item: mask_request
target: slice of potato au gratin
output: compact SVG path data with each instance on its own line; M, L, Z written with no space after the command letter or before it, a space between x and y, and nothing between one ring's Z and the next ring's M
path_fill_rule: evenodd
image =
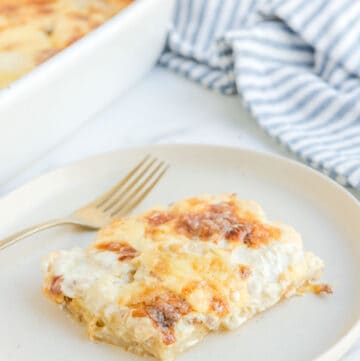
M122 346L128 350L143 355L151 355L162 361L173 360L176 355L195 344L211 331L235 329L256 314L270 307L285 298L310 291L316 293L331 293L331 288L323 284L312 284L322 273L323 261L310 252L304 252L300 235L291 227L281 223L269 222L260 207L255 202L238 200L235 195L200 196L180 201L167 208L155 208L141 215L118 219L100 231L94 244L84 250L77 248L50 254L43 264L45 277L44 290L47 297L66 308L73 315L87 325L89 337Z

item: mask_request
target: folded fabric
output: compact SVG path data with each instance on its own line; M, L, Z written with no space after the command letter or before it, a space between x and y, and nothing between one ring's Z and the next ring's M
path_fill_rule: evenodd
M160 59L160 63L212 89L216 89L225 94L239 93L246 106L260 125L267 133L294 153L303 161L329 175L342 184L360 190L360 1L350 0L177 0L173 22L169 34L166 48Z

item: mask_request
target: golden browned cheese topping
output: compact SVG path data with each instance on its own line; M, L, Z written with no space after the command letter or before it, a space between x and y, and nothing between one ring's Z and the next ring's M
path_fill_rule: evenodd
M168 222L174 218L172 215L167 212L153 211L155 212L151 212L147 217L147 220L150 225L156 227Z
M59 295L62 293L61 289L61 285L63 281L63 276L59 275L61 276L54 276L52 279L50 287L50 292L54 295Z
M159 293L158 293L147 299L141 305L135 305L132 315L135 317L143 317L148 316L152 321L155 327L159 328L162 334L164 344L169 345L175 342L174 326L182 316L188 314L191 310L191 308L184 298L170 291L164 291Z
M211 240L216 242L223 238L231 242L235 242L242 243L252 248L256 248L273 240L280 236L280 229L258 222L254 219L240 217L236 206L232 201L215 204L208 204L205 208L200 208L197 212L191 210L179 213L173 210L160 212L162 211L153 212L147 217L148 223L147 234L155 233L157 228L167 223L172 222L177 233L182 234L189 238L205 241Z
M333 292L333 290L330 285L326 284L319 284L307 283L301 287L300 289L300 293L301 291L314 293L319 295L320 294L324 293L328 294L332 294Z
M212 298L211 303L211 309L218 315L222 317L228 314L228 308L223 298L217 297L216 296Z
M0 89L10 83L85 35L127 6L133 0L0 0Z
M145 317L151 320L152 325L158 330L165 344L175 343L175 325L185 315L190 312L205 314L217 319L226 319L234 308L246 307L250 297L247 284L252 275L252 266L233 262L232 255L239 248L252 248L263 247L272 242L281 242L282 233L275 223L268 222L261 210L254 202L238 200L235 195L222 195L220 196L206 196L183 200L168 207L157 207L144 214L115 220L105 229L100 232L95 247L99 250L106 250L121 254L131 257L135 255L131 265L138 268L132 283L124 285L118 300L119 305L131 308L133 317Z
M250 266L244 265L239 265L239 271L241 278L242 279L244 280L250 277L252 273Z
M132 259L137 256L138 253L137 250L127 243L125 242L104 242L106 243L101 243L96 245L96 248L100 250L104 250L116 253L118 256L119 261L129 260Z
M313 287L313 291L315 294L319 294L323 293L332 294L333 292L333 290L331 286L327 284L314 284Z

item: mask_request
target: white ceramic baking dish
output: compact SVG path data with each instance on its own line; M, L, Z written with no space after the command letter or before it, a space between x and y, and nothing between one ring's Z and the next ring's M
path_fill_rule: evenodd
M170 0L137 0L97 29L35 69L30 73L0 92L0 183L2 183L35 159L39 157L73 131L94 113L100 110L113 99L142 77L155 63L163 47L174 1Z

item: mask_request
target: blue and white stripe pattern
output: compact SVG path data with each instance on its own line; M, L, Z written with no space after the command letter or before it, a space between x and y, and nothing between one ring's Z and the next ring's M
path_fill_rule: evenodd
M216 89L225 94L240 94L246 106L263 129L305 162L331 176L342 184L360 190L360 0L177 0L174 20L168 36L167 48L159 60L161 64L212 89Z

